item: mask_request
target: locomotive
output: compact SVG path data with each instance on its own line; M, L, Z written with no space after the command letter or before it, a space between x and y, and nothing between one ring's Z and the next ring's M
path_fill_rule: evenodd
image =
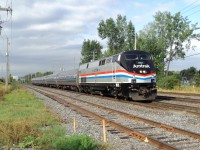
M60 72L55 74L44 77L36 78L32 79L32 84L38 85L55 87L74 90L87 93L94 93L102 95L111 95L115 97L122 97L125 99L140 100L144 100L151 101L155 99L157 94L156 83L156 73L154 69L154 65L152 59L151 54L147 52L140 50L130 50L105 58L79 65L79 69L67 71Z

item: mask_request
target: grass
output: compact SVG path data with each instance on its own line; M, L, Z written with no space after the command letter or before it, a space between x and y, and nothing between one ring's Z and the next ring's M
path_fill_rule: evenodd
M47 108L35 97L30 93L24 89L19 89L15 90L8 94L4 95L3 99L0 102L0 145L7 145L9 146L13 144L18 144L24 138L28 136L38 137L40 133L39 130L42 127L50 126L55 125L60 123L58 117L49 112Z
M45 107L41 101L32 94L25 89L21 88L17 87L18 88L11 90L10 93L4 95L0 102L0 148L5 145L8 149L13 146L20 147L22 149L31 147L35 149L47 150L51 149L58 150L72 150L76 149L85 150L103 150L109 149L107 145L100 144L99 142L95 141L87 135L80 135L66 136L65 128L61 126L61 119L56 115L48 111L48 108Z
M158 93L159 91L162 92L168 92L183 93L187 93L200 94L200 87L192 86L179 86L181 87L177 86L175 88L171 90L159 89L158 88Z
M104 145L92 139L92 138L85 134L79 135L75 134L70 136L66 136L64 130L65 132L64 128L57 126L53 127L44 131L43 135L36 140L37 145L39 145L39 149L44 150L56 149L57 150L104 150L108 149L108 145Z
M4 88L5 90L4 85L1 81L0 84L0 100L1 98L4 94Z

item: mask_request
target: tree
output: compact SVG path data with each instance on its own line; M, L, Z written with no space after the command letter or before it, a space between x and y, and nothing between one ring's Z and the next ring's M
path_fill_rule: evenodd
M131 21L127 24L127 21L125 16L118 15L116 21L113 20L113 18L110 18L105 21L103 20L99 23L98 32L100 38L105 39L107 38L108 42L107 41L108 46L108 50L106 51L106 55L111 55L116 54L122 51L133 49L135 40L135 29Z
M138 36L137 39L137 49L141 49L150 52L152 55L156 71L159 76L163 76L164 72L164 58L166 57L166 53L164 44L162 40L161 34L159 34L159 32L157 28L154 23L149 23L148 25L144 27L144 29L140 31Z
M198 70L194 67L189 67L191 68L185 69L180 71L180 76L185 80L189 81L191 85L192 84L198 86L200 85L200 78Z
M197 74L198 71L197 70L195 67L191 67L187 69L181 70L180 75L183 76L192 75L193 77L196 73Z
M13 81L14 80L12 75L10 73L9 76L9 80L8 78L9 83L12 83Z
M101 49L103 48L98 41L94 40L91 40L91 42L88 38L88 40L84 40L83 43L81 52L82 56L80 64L86 63L92 61L90 60L94 60L100 58L102 54Z
M99 36L100 37L103 39L108 38L108 43L107 41L108 47L108 48L111 54L117 53L116 52L116 42L118 31L114 21L112 18L110 18L106 20L104 23L103 19L99 24L98 30Z
M168 74L170 63L173 59L182 58L184 58L185 54L185 50L189 50L191 47L191 40L194 39L200 40L200 34L195 34L194 31L198 30L197 23L195 24L190 25L190 22L187 17L183 18L185 17L181 16L180 12L176 13L173 15L169 12L157 12L155 16L154 17L155 19L154 24L155 24L162 35L167 51L167 56L166 58L167 64L166 77Z
M199 87L200 85L200 78L199 74L195 74L191 81L192 84Z
M126 41L127 41L126 45L126 49L129 50L133 50L135 46L135 39L136 33L135 32L135 28L130 20L127 27L127 35L126 39L127 37Z

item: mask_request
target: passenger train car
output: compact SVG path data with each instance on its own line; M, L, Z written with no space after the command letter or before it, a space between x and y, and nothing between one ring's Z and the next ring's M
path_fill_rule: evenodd
M78 77L77 79L78 70L76 69L73 70L63 71L52 74L47 76L35 78L32 79L32 84L35 85L41 86L54 87L58 88L67 89L78 91L78 81L77 83Z
M156 74L154 69L154 65L150 53L144 51L138 50L132 50L128 51L122 52L116 55L105 58L84 64L80 65L79 69L71 71L62 72L45 77L37 78L33 79L32 82L33 84L38 85L50 86L55 87L66 88L83 92L90 93L97 93L103 95L111 95L117 97L122 97L126 99L139 100L146 100L150 101L154 100L157 94L156 83Z

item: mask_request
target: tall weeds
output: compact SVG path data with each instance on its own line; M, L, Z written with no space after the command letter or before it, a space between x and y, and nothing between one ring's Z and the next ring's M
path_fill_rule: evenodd
M31 122L27 122L27 120L13 121L9 120L11 121L2 122L1 120L0 125L0 143L5 144L9 146L14 145L12 144L17 144L24 138L30 135L35 137L38 136L38 130Z
M17 89L8 94L4 95L3 99L0 103L0 145L3 146L3 145L10 146L14 144L18 144L19 142L23 141L23 139L29 136L34 137L38 137L40 133L39 130L41 128L52 125L59 124L59 117L49 112L45 106L35 97L24 89Z

